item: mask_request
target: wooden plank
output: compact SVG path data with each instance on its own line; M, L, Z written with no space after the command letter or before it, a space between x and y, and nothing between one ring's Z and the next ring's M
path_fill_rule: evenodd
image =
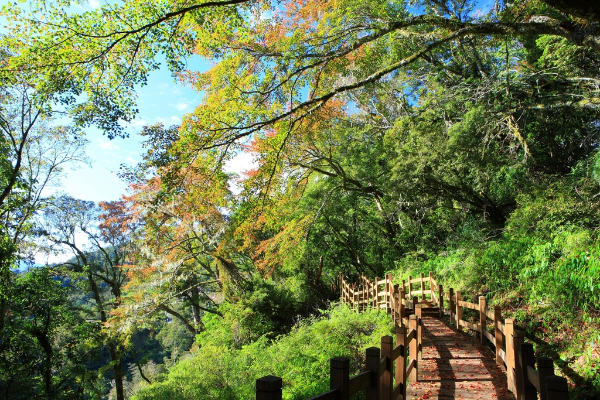
M430 284L434 286L437 290L438 287L438 284L436 280L435 279L430 277Z
M484 330L484 336L493 344L495 343L495 339L494 335L490 334L487 330Z
M400 393L403 397L403 400L406 395L406 385L405 387L406 379L405 371L406 359L406 352L405 348L406 340L406 334L407 328L404 326L397 326L395 329L396 337L396 341L397 347L403 347L400 351L400 355L395 359L395 382L398 384L397 387L400 387ZM376 399L365 399L368 400L378 400ZM394 388L394 393L396 392L396 388Z
M414 339L416 339L417 331L415 329L411 329L409 333L408 333L406 337L406 341L407 343Z
M403 345L398 345L392 350L391 359L393 361L395 361L400 355L405 354L405 350Z
M414 290L411 292L413 296L420 295L422 295L424 292L421 290Z
M504 350L500 349L499 352L499 354L505 365L506 365L507 361L506 363L506 354Z
M379 363L378 372L378 379L386 372L387 368L387 362L388 358L386 357L382 357Z
M363 390L370 386L372 377L372 371L365 371L349 379L349 388L350 396Z
M498 325L499 328L503 335L504 334L505 336L505 324L501 322L499 322Z
M539 393L540 390L540 385L538 371L537 371L533 368L531 366L527 366L527 377L530 383L536 388Z
M392 397L393 400L395 400L400 396L402 389L403 384L401 383L397 385L396 386L393 390Z
M486 309L485 314L489 319L494 320L494 312L492 311L487 310Z
M410 376L410 375L412 371L415 367L416 365L416 361L415 359L411 359L407 369L406 372L406 376Z
M459 301L458 304L459 306L475 310L475 311L479 311L479 305L477 304L465 301Z
M339 391L338 389L334 389L316 396L309 399L310 400L338 400L340 395Z
M460 321L459 319L459 324L468 328L475 331L479 331L480 329L480 328L479 324L474 324L467 321L461 319Z

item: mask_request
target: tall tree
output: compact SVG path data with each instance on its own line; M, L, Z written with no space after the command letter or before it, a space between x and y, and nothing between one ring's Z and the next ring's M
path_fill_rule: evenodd
M132 260L132 254L135 230L135 225L123 202L104 202L97 206L92 202L79 200L64 195L53 201L44 211L44 234L50 242L73 254L73 260L62 264L69 268L74 279L83 279L92 298L96 312L96 319L103 327L108 328L110 313L120 305L123 294L123 288L127 280L127 269ZM123 363L124 342L119 337L107 333L104 344L109 349L110 367L114 376L117 399L122 400L125 396L123 383L125 378Z

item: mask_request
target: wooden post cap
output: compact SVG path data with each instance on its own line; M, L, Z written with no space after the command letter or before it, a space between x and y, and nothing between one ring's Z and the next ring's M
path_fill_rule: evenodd
M349 359L344 357L336 357L330 359L330 366L331 368L344 369L349 368Z
M568 382L566 378L552 375L546 378L546 386L547 390L554 392L568 392Z
M415 304L415 308L422 308L423 304Z
M375 356L379 357L380 355L380 349L376 347L371 347L366 349L366 355L369 356Z
M413 314L409 316L409 319L412 320L416 320L417 318L417 316Z
M397 326L396 327L395 333L400 334L402 334L406 332L406 328L405 327Z
M387 343L385 344L390 343L390 345L393 341L393 340L392 336L383 336L381 339L381 343Z
M522 343L520 346L520 350L523 352L533 352L533 344L531 343Z
M538 369L541 368L553 368L553 361L551 358L547 357L537 357L537 361Z
M256 384L256 390L268 392L273 392L282 389L282 378L270 375L257 379Z

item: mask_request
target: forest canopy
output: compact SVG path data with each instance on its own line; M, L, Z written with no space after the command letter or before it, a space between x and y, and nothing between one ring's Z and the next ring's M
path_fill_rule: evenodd
M431 270L468 296L487 295L489 304L501 305L531 336L548 341L584 397L600 387L595 368L600 353L597 324L600 319L600 155L600 9L594 1L520 0L516 2L335 0L276 1L236 0L212 1L164 0L107 2L95 8L70 0L44 0L4 4L0 60L0 215L3 220L0 248L0 396L58 397L67 392L75 398L125 398L141 392L155 381L171 381L165 368L176 364L182 351L193 355L173 372L181 375L219 340L231 357L287 342L281 338L339 296L336 277L380 276L390 272L399 277ZM119 172L130 188L120 201L95 203L63 195L41 196L46 183L60 178L64 164L84 160L85 129L98 126L109 138L129 136L125 126L137 116L137 91L160 66L163 59L176 80L200 92L203 100L175 126L149 125L134 134L145 138L143 161ZM63 263L19 275L14 268L34 253L68 250L73 257ZM226 163L241 153L251 154L255 164L242 174L227 173ZM585 326L564 336L544 328L558 318L560 327ZM213 63L205 72L190 69L197 56ZM44 293L56 293L43 307L32 307ZM49 321L44 327L24 323L35 316ZM27 385L28 376L36 376L36 385Z

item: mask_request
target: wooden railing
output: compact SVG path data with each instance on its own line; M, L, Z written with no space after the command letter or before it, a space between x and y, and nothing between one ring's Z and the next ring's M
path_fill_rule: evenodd
M365 371L353 377L349 377L349 359L339 357L331 359L330 372L330 390L309 400L323 400L327 399L346 400L352 395L364 390L367 400L405 400L407 383L417 382L418 368L422 350L422 313L433 313L441 317L448 315L452 324L475 331L484 345L488 341L494 346L497 364L507 369L508 389L516 395L517 399L534 400L540 392L540 400L559 400L568 399L568 387L566 378L554 376L553 360L543 357L537 357L538 370L535 369L533 347L530 343L524 343L524 333L514 329L513 319L503 319L501 309L498 305L489 311L484 296L480 296L478 304L464 300L460 291L454 292L453 287L444 292L443 285L437 283L430 271L428 278L421 273L419 278L410 277L400 284L394 284L391 274L371 280L362 275L357 283L350 284L340 276L341 302L358 311L370 308L384 310L391 315L396 327L396 345L390 335L381 338L381 348L370 348L366 350ZM256 380L256 400L277 400L282 398L282 379L277 377L269 376ZM463 307L476 311L479 317L477 322L471 322L463 319ZM492 320L493 334L488 331L488 319Z

